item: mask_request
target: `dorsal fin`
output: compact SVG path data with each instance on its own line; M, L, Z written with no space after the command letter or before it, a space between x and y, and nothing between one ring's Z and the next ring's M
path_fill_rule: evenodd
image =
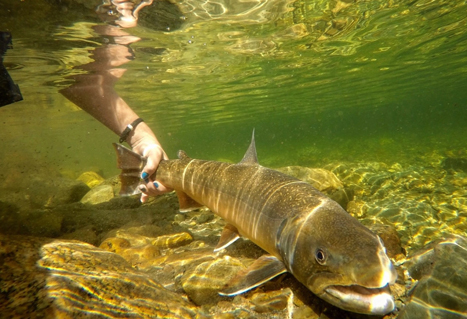
M251 142L243 158L240 162L242 164L258 164L257 154L256 151L255 140L254 133L255 135L255 130L253 129L252 137Z
M181 150L179 150L177 156L178 154L178 158L181 159L185 159L190 157L186 154L186 152L182 150Z

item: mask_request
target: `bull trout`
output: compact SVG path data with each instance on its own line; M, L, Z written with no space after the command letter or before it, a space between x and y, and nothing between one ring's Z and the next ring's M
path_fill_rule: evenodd
M394 310L394 302L389 286L395 282L397 274L388 256L381 239L344 210L339 204L321 193L308 183L258 164L254 135L249 148L241 161L237 164L193 159L187 156L185 152L179 150L178 159L161 161L156 172L158 181L175 190L179 199L180 211L187 211L204 205L227 222L215 250L223 249L243 235L270 254L262 256L248 268L240 273L219 293L226 296L235 296L256 287L282 273L289 272L316 295L330 303L345 310L365 314L383 315ZM121 145L114 144L118 157L118 167L122 169L122 193L132 193L140 182L140 175L145 163L144 158Z

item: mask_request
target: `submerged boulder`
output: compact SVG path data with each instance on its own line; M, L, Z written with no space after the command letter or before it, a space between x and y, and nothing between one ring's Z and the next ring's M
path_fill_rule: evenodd
M98 185L100 186L96 186L88 192L84 196L81 200L81 203L94 205L110 201L112 199L115 197L114 192L112 186L108 185Z
M451 319L464 318L467 311L467 237L457 236L452 236L437 242L422 250L411 258L406 263L409 273L413 279L418 280L411 293L406 306L398 317L400 319L415 319L436 318Z
M180 296L166 289L146 274L136 270L120 256L79 241L58 240L43 238L0 235L0 303L2 307L2 317L13 318L124 318L153 318L157 317L172 318L194 318L198 313L196 308Z
M278 171L297 178L312 185L314 187L325 194L338 203L345 209L346 209L349 202L353 197L350 191L344 188L344 185L334 173L328 170L321 168L312 168L297 166L288 166L277 169Z
M220 296L218 292L235 276L237 272L245 268L244 264L239 260L225 255L224 257L204 262L193 267L187 270L181 278L182 287L192 301L198 305L211 305L215 304L221 300L228 300L228 298Z
M91 189L83 182L66 178L61 178L61 177L52 179L46 178L41 178L37 177L31 181L28 190L31 190L28 197L32 208L33 206L38 208L45 207L54 207L59 205L68 204L80 201L83 196Z

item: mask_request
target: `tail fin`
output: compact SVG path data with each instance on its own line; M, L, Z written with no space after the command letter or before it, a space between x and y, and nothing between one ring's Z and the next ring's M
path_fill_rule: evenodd
M120 144L113 143L113 145L117 154L117 168L122 170L120 175L121 185L120 195L131 195L140 193L138 186L141 180L141 172L145 165L145 158L136 153L131 150Z

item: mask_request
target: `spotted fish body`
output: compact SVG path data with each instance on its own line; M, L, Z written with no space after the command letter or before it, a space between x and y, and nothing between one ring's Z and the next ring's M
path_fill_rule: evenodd
M204 205L226 220L227 225L222 234L217 250L227 247L240 236L246 237L270 254L262 257L245 271L241 273L219 293L230 296L245 292L284 272L289 272L314 293L328 302L346 310L368 314L386 314L394 309L394 302L388 285L395 282L396 274L380 239L341 208L339 204L324 195L309 184L282 173L260 166L257 161L254 138L242 161L238 164L191 159L181 150L178 160L161 161L157 171L157 179L166 186L176 190L182 210L187 210ZM123 151L122 146L116 146L120 159L120 167L124 167L122 158L129 150ZM122 172L122 182L128 186L129 172L128 168ZM140 155L133 153L133 158Z

